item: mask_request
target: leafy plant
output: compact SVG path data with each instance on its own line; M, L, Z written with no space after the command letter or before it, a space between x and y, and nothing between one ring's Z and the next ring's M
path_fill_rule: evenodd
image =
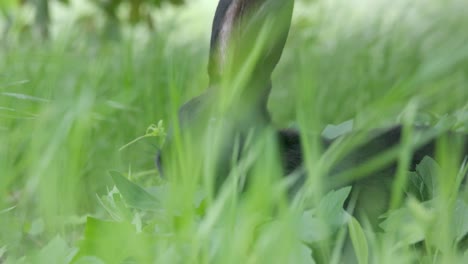
M260 136L258 142L248 141L241 160L233 158L231 171L216 193L208 187L216 175L210 169L210 148L215 143L216 131L209 130L205 144L194 144L197 148L175 150L174 175L168 175L167 181L158 178L154 163L155 152L165 138L165 124L176 124L177 109L184 102L203 91L207 85L206 71L209 19L202 32L196 32L195 23L168 15L164 30L144 31L147 41L124 34L119 41L97 40L72 30L45 44L14 37L9 39L10 45L0 46L0 263L346 263L468 263L467 242L466 166L456 144L444 137L436 141L435 161L426 157L411 173L400 167L402 183L396 193L404 193L401 206L377 219L368 219L352 207L360 204L359 188L327 190L328 173L335 161L369 140L367 132L401 122L410 125L407 115L411 111L415 125L435 126L429 133L450 129L456 132L467 131L467 61L466 6L465 1L373 1L371 7L356 5L356 1L297 1L296 15L288 44L273 78L269 109L278 125L294 123L303 133L307 182L297 197L285 191L296 178L282 178L270 132ZM401 147L374 159L404 161L411 153L412 136ZM130 20L131 1L120 1L113 11L122 24ZM132 23L142 23L151 9L159 7L157 2L142 1ZM352 131L356 136L340 139L329 150L322 149L320 137L326 126L325 136L332 138ZM364 199L371 204L388 201L392 198L376 188ZM27 11L31 6L20 7L17 1L0 1L13 20L16 10ZM380 163L365 162L361 167L376 179L392 179L380 177ZM201 17L209 10L208 5L190 5L179 10ZM150 127L142 137L132 142L154 120L166 121ZM239 180L252 180L243 193L239 191ZM344 169L346 174L354 169L355 156ZM23 30L13 24L9 34ZM133 143L123 151L117 151L128 142Z

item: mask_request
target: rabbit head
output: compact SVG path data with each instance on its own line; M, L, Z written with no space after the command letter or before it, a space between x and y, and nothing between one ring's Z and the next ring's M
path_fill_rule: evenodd
M179 110L178 116L179 120L178 124L180 133L194 135L190 141L200 141L202 136L206 134L212 119L221 118L228 120L222 145L223 152L230 152L233 139L236 135L243 135L254 126L268 125L270 119L267 109L267 101L271 86L271 75L281 56L288 34L292 16L294 0L220 0L217 7L212 26L208 67L209 87L203 94L185 103ZM163 153L171 150L172 133L170 133L163 148ZM163 167L163 159L161 150L157 158L157 165L162 173ZM221 103L224 110L219 115L219 111L214 114L214 108L218 109Z

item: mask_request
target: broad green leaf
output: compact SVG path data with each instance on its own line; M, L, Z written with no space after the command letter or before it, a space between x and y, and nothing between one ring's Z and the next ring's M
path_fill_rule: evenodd
M85 256L96 257L106 263L121 263L126 260L131 259L136 259L140 263L145 263L154 256L153 245L152 238L144 233L137 234L135 226L127 222L119 222L103 221L92 217L88 217L84 234L84 238L79 244L79 250L74 259L76 261Z
M73 256L76 252L76 250L69 247L65 240L64 240L59 236L57 236L49 242L45 247L41 249L35 258L33 262L38 264L47 263L65 263L63 264L70 263Z
M298 233L300 240L306 243L310 244L327 239L331 234L331 230L324 220L316 217L313 210L309 210L304 212L299 221L298 229Z
M436 194L437 189L436 185L437 179L437 172L439 171L439 167L437 163L431 158L427 156L423 158L423 160L417 165L416 170L417 172L420 176L421 177L425 187L424 189L424 193L425 195L424 200L429 200L434 198Z
M404 246L411 245L415 243L419 242L425 239L425 227L416 221L411 212L407 207L403 207L405 208L398 209L389 214L389 215L380 225L386 233L390 234L398 240L398 246Z
M312 256L312 251L309 247L302 243L298 242L294 249L295 250L289 261L289 263L306 264L315 264L315 262Z
M328 139L334 139L336 138L352 131L353 127L354 120L349 120L337 125L332 125L330 124L326 126L321 135Z
M157 198L146 191L146 190L130 181L120 173L115 171L109 171L110 174L116 186L122 195L129 206L138 209L155 211L160 209L160 202Z
M399 209L390 214L388 218L380 226L388 233L396 234L400 241L400 245L409 245L424 240L426 237L425 229L433 236L437 236L438 230L430 228L434 220L434 214L429 210L434 207L435 201L433 200L422 203L419 203L414 201L409 203L410 206ZM453 241L458 242L468 235L468 205L462 199L457 199L455 203L455 209L451 217L454 234Z
M455 238L456 242L460 242L462 239L468 235L468 204L464 201L460 199L458 199L455 205L455 209L453 219L453 226L455 229Z
M406 193L407 195L411 195L418 199L418 200L423 201L425 196L424 195L424 190L425 186L423 181L420 176L420 175L415 172L412 171L407 173L407 178L409 181L408 185L406 187Z
M317 215L322 218L327 220L327 223L331 226L335 228L341 227L344 224L349 220L349 215L343 208L345 202L349 195L351 191L351 187L345 187L336 191L332 191L325 195L323 199L321 200L317 209Z
M97 198L99 202L112 218L117 221L130 220L132 219L133 215L130 209L126 205L116 187L114 186L112 190L108 192L108 194L101 197L98 196Z
M357 257L358 261L359 264L367 264L369 255L368 252L368 245L366 237L364 232L358 221L353 217L352 217L348 224L349 232L355 253Z
M438 165L431 157L425 156L421 162L416 166L416 172L409 172L408 179L409 179L409 183L407 187L407 193L411 194L417 198L421 201L427 201L432 199L436 196L437 186L437 176L436 174L439 169Z
M334 191L329 192L320 202L316 209L305 211L301 217L299 224L299 236L302 241L306 243L314 243L325 239L329 237L348 221L349 215L343 208L344 203L348 196L351 190L351 187L347 187Z

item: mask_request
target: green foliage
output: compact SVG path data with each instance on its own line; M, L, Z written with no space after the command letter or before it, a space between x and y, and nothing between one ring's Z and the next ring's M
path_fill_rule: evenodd
M153 259L155 253L152 249L151 237L136 232L135 228L132 224L125 222L109 222L100 220L93 218L88 218L86 224L86 228L84 232L84 238L80 243L78 252L74 258L76 262L85 261L80 258L87 258L91 256L103 261L105 263L123 263L127 262L148 263Z
M0 21L4 17L6 24L3 37L7 38L9 34L16 34L19 32L9 32L14 23L21 26L14 31L29 31L30 28L34 28L38 33L39 37L45 40L50 38L50 31L51 21L57 16L52 12L54 3L60 3L61 7L66 7L68 10L64 12L72 13L74 8L78 5L82 5L84 1L92 2L99 11L90 16L85 15L76 21L75 26L79 27L84 26L78 21L87 20L85 21L98 20L102 15L106 25L103 29L103 35L108 38L114 39L120 37L121 25L135 25L139 23L144 23L149 29L154 30L156 26L152 14L155 8L160 8L163 4L167 3L175 5L181 5L186 2L183 0L86 0L82 1L58 0L55 1L51 0L1 0L0 5ZM30 7L34 10L34 21L21 21L21 11L27 12ZM125 10L125 15L121 15L121 10Z
M415 172L410 172L408 179L410 180L409 193L413 194L418 200L422 201L426 201L431 199L437 196L433 193L437 192L436 183L437 179L435 175L440 168L433 159L426 157L421 163L417 165Z
M156 210L160 209L160 201L145 190L137 185L134 184L129 181L122 175L115 171L111 171L110 173L114 182L127 203L130 207L145 210Z
M344 225L349 221L349 215L343 210L344 203L348 196L352 188L348 187L328 193L320 202L316 209L309 210L304 212L301 218L301 223L299 227L299 233L302 241L306 243L310 244L325 240L335 233Z
M76 253L76 249L70 248L66 241L59 236L54 237L47 245L43 247L33 259L32 263L70 263L72 256Z
M357 220L353 217L350 221L348 226L349 228L350 235L353 245L358 261L359 264L367 264L368 262L368 243L364 232L361 226Z
M120 151L132 144L137 142L138 141L147 137L158 137L160 138L159 142L158 147L162 147L163 146L166 135L165 129L163 125L163 120L159 120L158 125L151 124L147 129L145 135L141 136L127 144L123 146L119 149Z
M179 159L173 165L178 173L175 177L160 178L154 166L155 151L164 141L166 130L162 123L150 126L144 135L139 137L148 125L163 120L175 130L177 109L184 102L205 90L208 38L202 41L190 35L190 24L179 30L174 22L156 31L148 41L124 34L120 42L107 42L74 32L45 43L13 39L10 46L0 46L0 263L386 263L467 263L468 206L466 202L466 164L460 168L457 146L447 146L447 139L438 140L435 161L426 157L411 173L405 171L396 193L403 193L400 207L376 219L368 219L358 213L360 198L373 205L387 195L377 192L361 198L358 188L325 189L329 170L337 160L368 140L366 132L341 140L325 152L318 143L318 137L327 125L331 124L324 134L332 138L349 131L366 131L398 122L434 125L435 129L421 135L410 130L402 146L374 159L383 161L404 160L409 156L413 143L444 130L467 131L468 66L465 27L466 17L458 3L414 2L429 13L416 22L410 19L413 10L397 6L402 0L374 10L376 17L359 16L344 0L331 7L320 0L306 6L307 18L298 13L286 52L274 77L274 90L269 107L279 124L295 123L303 132L309 181L296 196L287 193L286 188L294 180L281 178L270 130L260 135L257 142L249 141L240 161L232 160L233 170L215 195L206 182L215 182L209 158L217 156L211 151L219 132L214 125L206 136L206 144L194 149L178 149L174 155ZM367 162L361 167L370 172L378 172L382 163ZM343 172L358 178L351 160ZM246 176L251 180L246 191L238 192ZM385 18L385 14L397 14L406 19ZM229 76L240 84L246 76ZM372 222L380 222L380 227L372 226ZM352 119L341 126L333 125ZM179 43L182 37L191 41ZM244 75L251 74L246 66Z

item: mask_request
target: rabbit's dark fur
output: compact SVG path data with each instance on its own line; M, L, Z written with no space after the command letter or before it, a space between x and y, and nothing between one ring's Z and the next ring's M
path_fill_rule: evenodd
M248 109L241 118L236 117L233 126L233 130L226 138L233 142L225 142L227 146L234 144L234 137L239 134L242 139L252 126L268 126L270 120L266 105L271 86L270 76L281 56L290 27L294 0L220 0L213 20L208 71L210 79L210 88L203 94L193 99L182 106L179 112L179 119L181 130L185 133L190 133L195 130L199 133L208 127L209 117L212 106L217 101L218 91L222 76L242 70L243 62L249 56L249 52L254 46L266 21L272 21L274 30L263 48L250 77L247 81L245 91L240 98L241 108ZM371 158L400 143L402 135L402 126L394 127L371 133L373 138L347 155L331 170L330 174L336 174L363 163ZM303 156L299 131L291 129L277 131L277 141L285 176L289 174L302 166ZM413 169L426 155L433 156L435 151L435 141L434 139L414 149L413 155L409 169ZM218 173L225 174L229 171L229 158L233 156L229 154L219 158L220 166L225 170ZM158 153L157 163L161 173L166 161L162 153L171 147L165 146L162 152ZM382 172L392 175L397 165L396 161L382 168ZM332 140L323 139L322 144L325 150L332 144ZM463 153L468 155L468 145L465 139ZM231 59L226 58L228 50L233 54ZM466 135L456 135L455 138L466 139ZM223 151L232 152L233 148L225 147ZM304 176L299 182L304 182ZM171 141L170 136L167 141Z

